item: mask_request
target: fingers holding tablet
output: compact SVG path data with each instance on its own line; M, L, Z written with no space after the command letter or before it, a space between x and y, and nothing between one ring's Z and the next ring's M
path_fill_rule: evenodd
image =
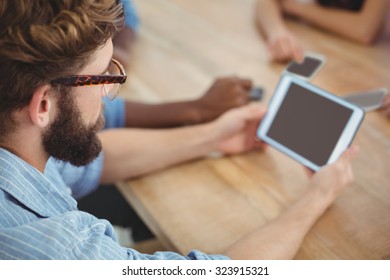
M356 155L358 151L358 147L353 145L342 153L339 159L331 165L327 165L316 173L312 174L310 182L311 186L317 190L318 190L322 197L329 199L329 201L333 201L354 179L353 171L351 165L351 161Z

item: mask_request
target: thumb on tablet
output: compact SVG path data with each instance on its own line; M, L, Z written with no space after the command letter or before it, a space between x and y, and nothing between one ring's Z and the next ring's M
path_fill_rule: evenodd
M348 148L348 149L344 151L338 160L339 161L345 162L345 163L349 162L354 158L355 158L359 151L359 147L355 145L353 145Z

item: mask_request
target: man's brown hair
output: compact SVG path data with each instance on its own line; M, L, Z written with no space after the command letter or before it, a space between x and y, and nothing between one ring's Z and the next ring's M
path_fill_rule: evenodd
M122 6L115 0L0 0L0 142L15 126L15 122L12 118L12 113L28 105L36 88L60 77L75 74L85 66L92 54L108 40L122 26L123 18Z

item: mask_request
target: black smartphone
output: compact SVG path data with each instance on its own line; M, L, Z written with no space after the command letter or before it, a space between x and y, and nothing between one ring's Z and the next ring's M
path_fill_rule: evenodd
M249 93L249 97L251 101L261 101L264 95L264 89L261 87L255 87L251 89Z
M300 63L299 63L295 61L292 62L286 67L285 72L298 76L303 79L308 80L312 79L325 63L325 56L318 54L310 53L306 53L302 62Z

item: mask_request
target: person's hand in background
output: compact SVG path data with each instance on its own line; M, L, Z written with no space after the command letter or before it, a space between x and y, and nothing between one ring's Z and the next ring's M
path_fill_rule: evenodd
M299 62L303 60L304 52L300 42L294 34L288 30L281 30L271 35L267 38L267 47L272 61L283 62L291 60L295 60Z
M256 8L256 21L258 29L263 36L271 59L272 61L283 62L291 60L302 61L304 51L302 46L296 35L291 32L284 22L283 13L283 1L258 0Z
M384 100L382 107L383 112L386 116L390 118L390 94L387 94L387 95Z
M213 120L215 119L228 110L233 108L242 106L248 103L250 100L249 94L252 87L252 83L249 79L245 79L236 77L223 77L215 80L211 86L202 97L194 101L193 107L194 106L198 120L197 123L201 123Z

